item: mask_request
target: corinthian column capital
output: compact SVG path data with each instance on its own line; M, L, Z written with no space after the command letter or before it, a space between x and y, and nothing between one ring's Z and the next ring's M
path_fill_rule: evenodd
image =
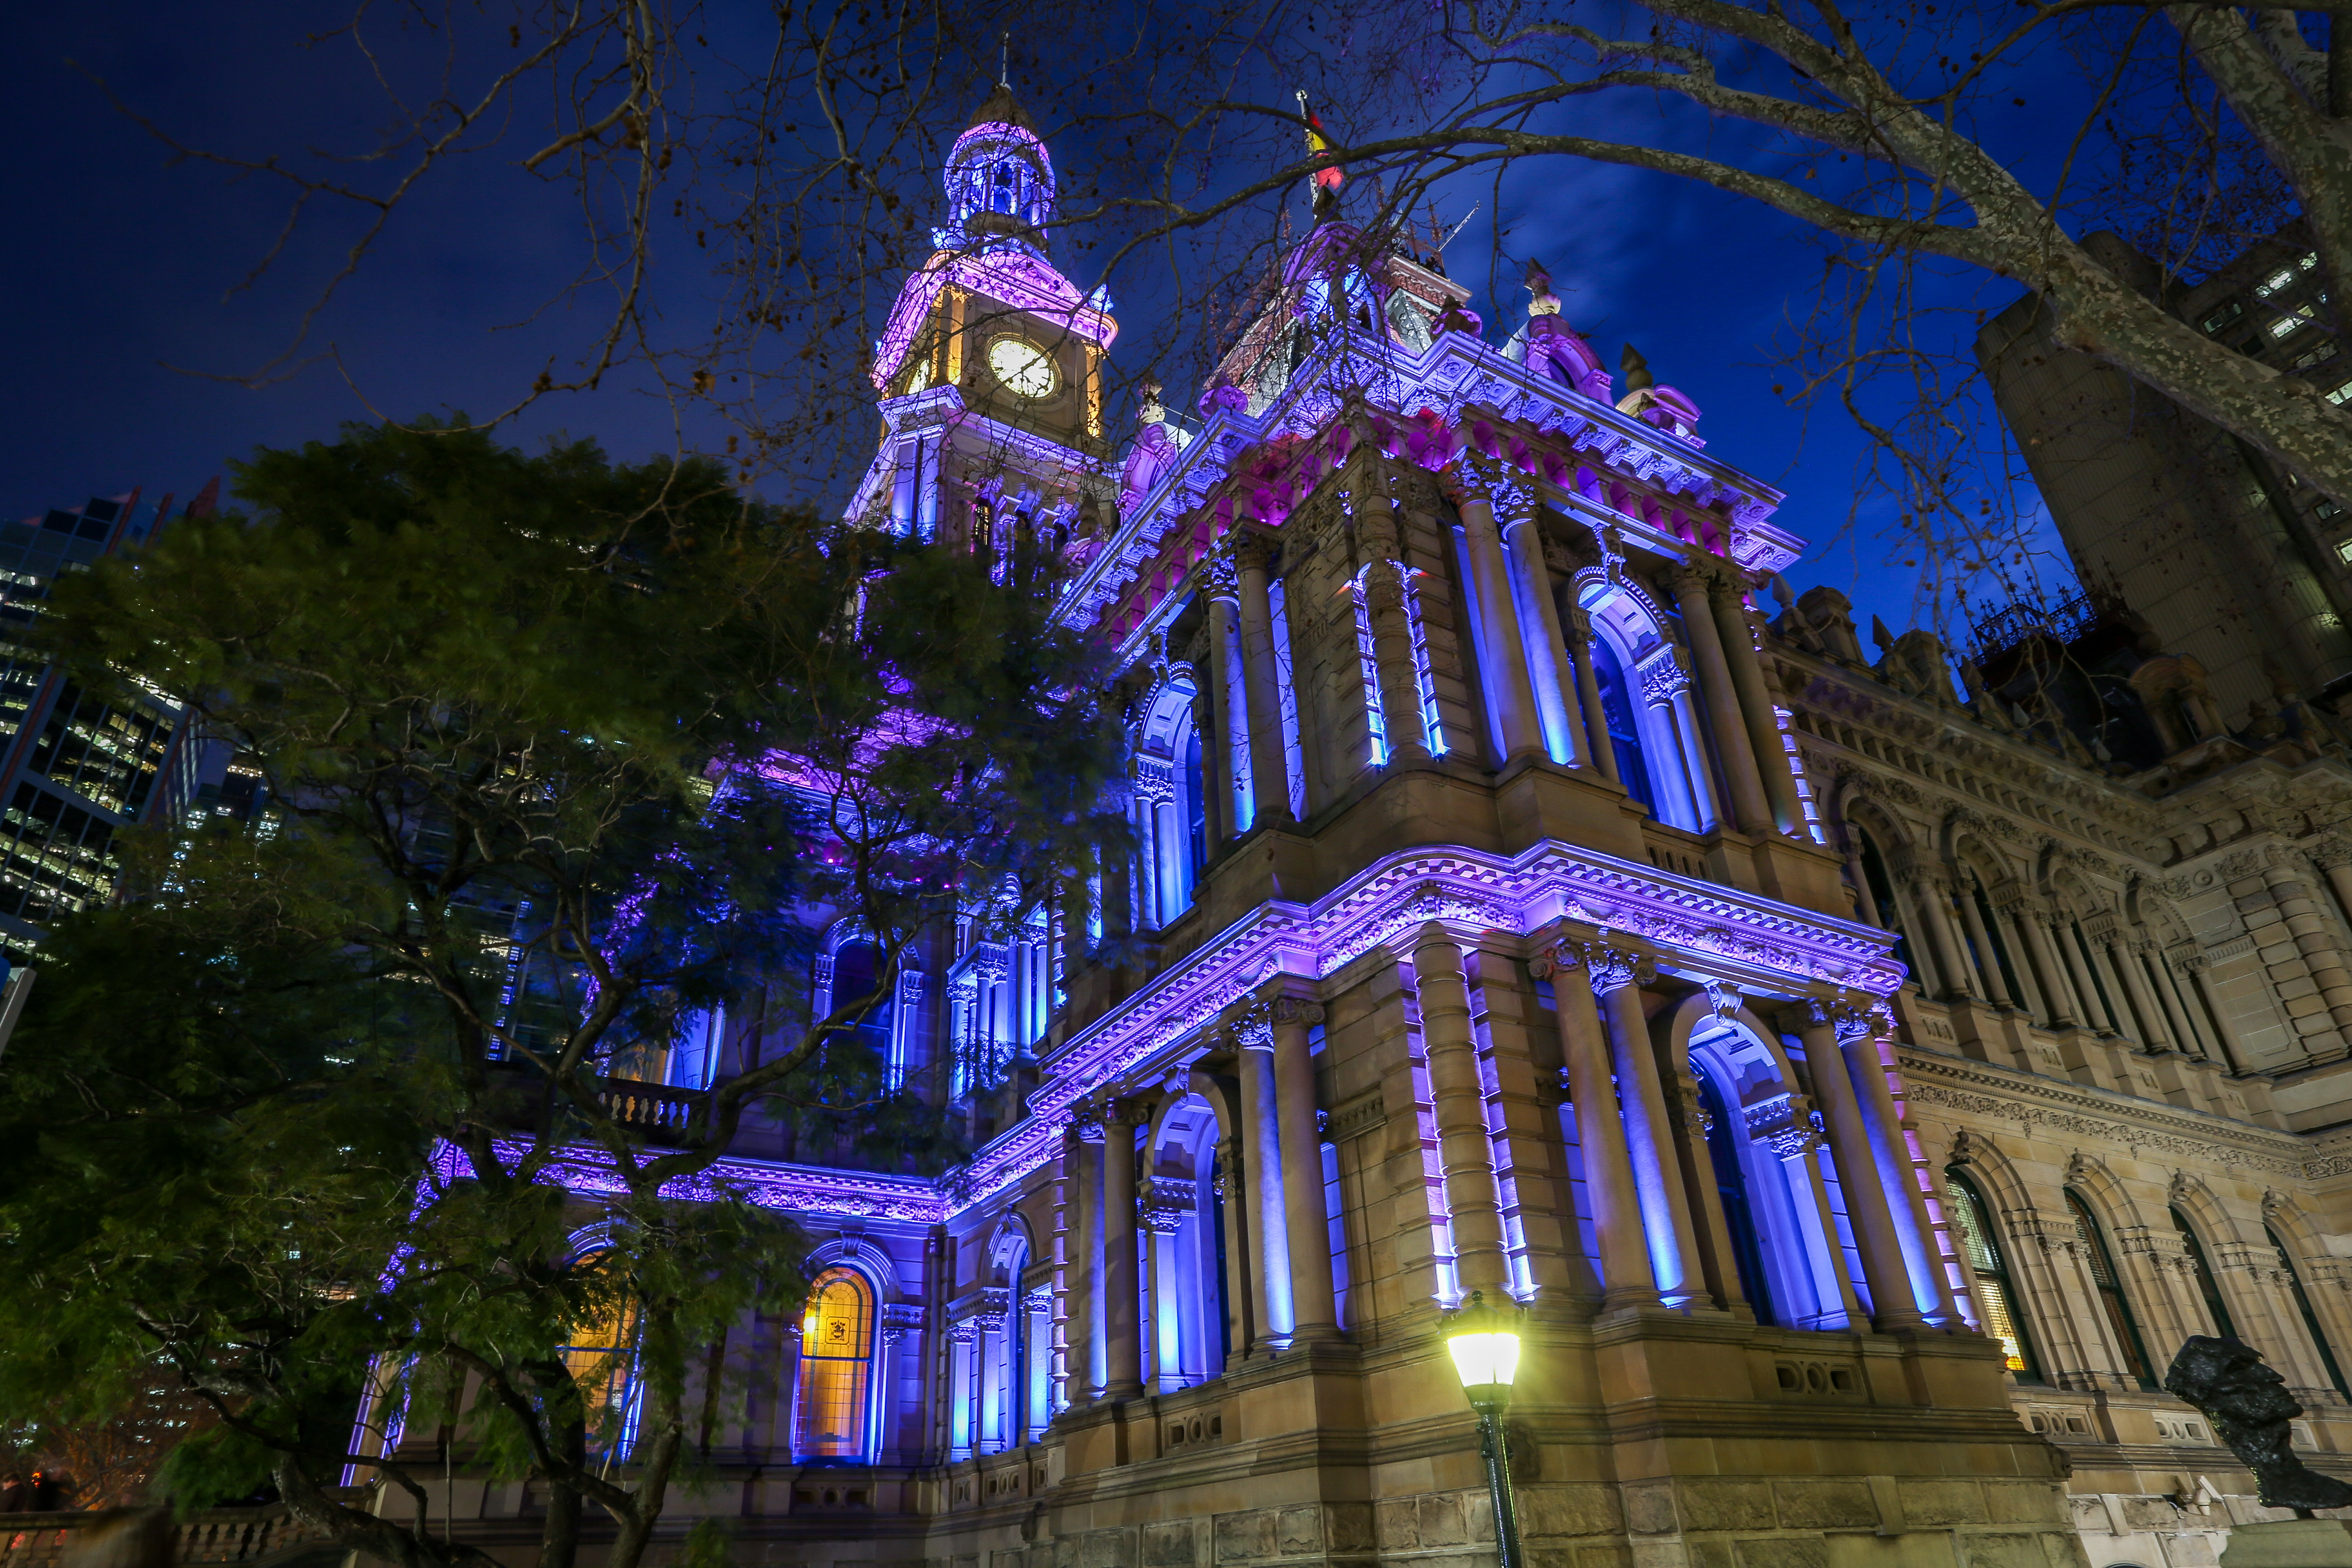
M1630 984L1647 984L1655 979L1654 964L1647 956L1599 939L1565 938L1552 943L1529 965L1538 979L1552 978L1564 972L1583 971L1597 997Z
M1212 599L1237 602L1239 596L1238 581L1231 552L1218 551L1203 558L1194 568L1203 593Z

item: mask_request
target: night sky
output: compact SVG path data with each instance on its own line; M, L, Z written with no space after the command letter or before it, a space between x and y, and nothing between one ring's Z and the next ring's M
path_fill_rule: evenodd
M186 496L255 447L331 437L341 420L500 408L583 328L560 309L525 325L573 263L574 223L562 189L533 186L487 153L394 221L373 259L320 319L310 352L335 353L259 390L189 373L246 372L273 358L355 230L348 214L301 231L272 274L246 292L229 293L269 245L286 209L281 189L184 162L114 108L86 68L140 111L196 143L252 153L317 142L356 142L381 114L343 47L302 47L302 30L333 22L336 8L267 3L203 7L101 0L20 12L15 31L5 210L16 219L5 257L6 418L0 421L0 515L20 516L139 487ZM1790 492L1779 521L1815 542L1813 555L1786 574L1796 588L1830 581L1853 595L1865 635L1874 610L1897 630L1914 623L1914 573L1888 561L1872 514L1847 531L1859 439L1835 413L1805 421L1774 396L1763 345L1815 274L1820 254L1790 224L1750 204L1644 173L1555 164L1517 174L1506 191L1511 256L1538 255L1554 268L1567 313L1614 366L1619 342L1634 340L1658 376L1697 400L1709 450ZM526 443L555 431L597 437L615 457L635 458L671 447L668 406L627 384L542 404L509 432ZM1496 242L1491 194L1463 192L1449 218L1485 200L1447 254L1454 276L1483 287ZM1502 302L1480 299L1495 342L1525 313L1516 265L1504 267ZM673 321L691 321L699 300L668 300Z

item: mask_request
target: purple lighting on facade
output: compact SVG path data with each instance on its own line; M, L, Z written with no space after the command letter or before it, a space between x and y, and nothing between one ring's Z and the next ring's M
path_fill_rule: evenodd
M1047 261L1017 249L960 255L942 250L904 285L877 345L872 383L881 388L897 374L943 289L950 285L1002 301L1073 331L1108 351L1118 329L1097 297L1085 296Z

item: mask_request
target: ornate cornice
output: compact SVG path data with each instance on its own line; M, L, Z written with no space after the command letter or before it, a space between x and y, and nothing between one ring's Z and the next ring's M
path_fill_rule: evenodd
M709 1202L737 1195L763 1208L787 1212L892 1220L924 1226L944 1222L951 1208L944 1185L924 1178L725 1157L698 1175L676 1179L662 1188L665 1198ZM607 1154L584 1147L569 1150L544 1167L543 1180L574 1193L619 1195L628 1189ZM437 1147L431 1163L436 1175L445 1183L468 1177L464 1155L445 1142ZM493 1145L499 1161L511 1170L532 1151L524 1140L499 1140Z
M1898 1055L1906 1101L2101 1140L2111 1144L2179 1158L2210 1160L2270 1175L2300 1180L2318 1175L2309 1147L2294 1135L2138 1100L2053 1088L2044 1081L2025 1081L1991 1064L1915 1053L1906 1049Z
M980 1201L1015 1183L1053 1155L1071 1106L1098 1086L1115 1083L1222 1022L1227 1011L1276 974L1319 982L1370 952L1399 942L1433 919L1480 932L1500 931L1528 936L1566 920L1644 942L1662 967L1734 979L1765 992L1814 988L1824 982L1885 995L1904 979L1890 955L1892 934L1559 841L1546 841L1510 859L1459 847L1413 849L1385 858L1311 906L1276 900L1261 904L1046 1058L1028 1118L982 1150L969 1169L964 1204Z

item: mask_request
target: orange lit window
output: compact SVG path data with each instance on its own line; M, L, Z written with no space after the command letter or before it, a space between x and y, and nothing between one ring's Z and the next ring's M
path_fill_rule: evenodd
M592 1447L602 1448L617 1441L625 1448L625 1436L621 1429L630 1394L635 1331L635 1304L602 1278L602 1265L591 1258L583 1264L597 1276L588 1315L577 1329L572 1341L559 1351L564 1364L581 1386L585 1418Z
M795 1451L802 1459L863 1459L866 1453L866 1415L873 1356L873 1295L863 1276L846 1268L831 1268L814 1281L803 1324L798 1429Z

